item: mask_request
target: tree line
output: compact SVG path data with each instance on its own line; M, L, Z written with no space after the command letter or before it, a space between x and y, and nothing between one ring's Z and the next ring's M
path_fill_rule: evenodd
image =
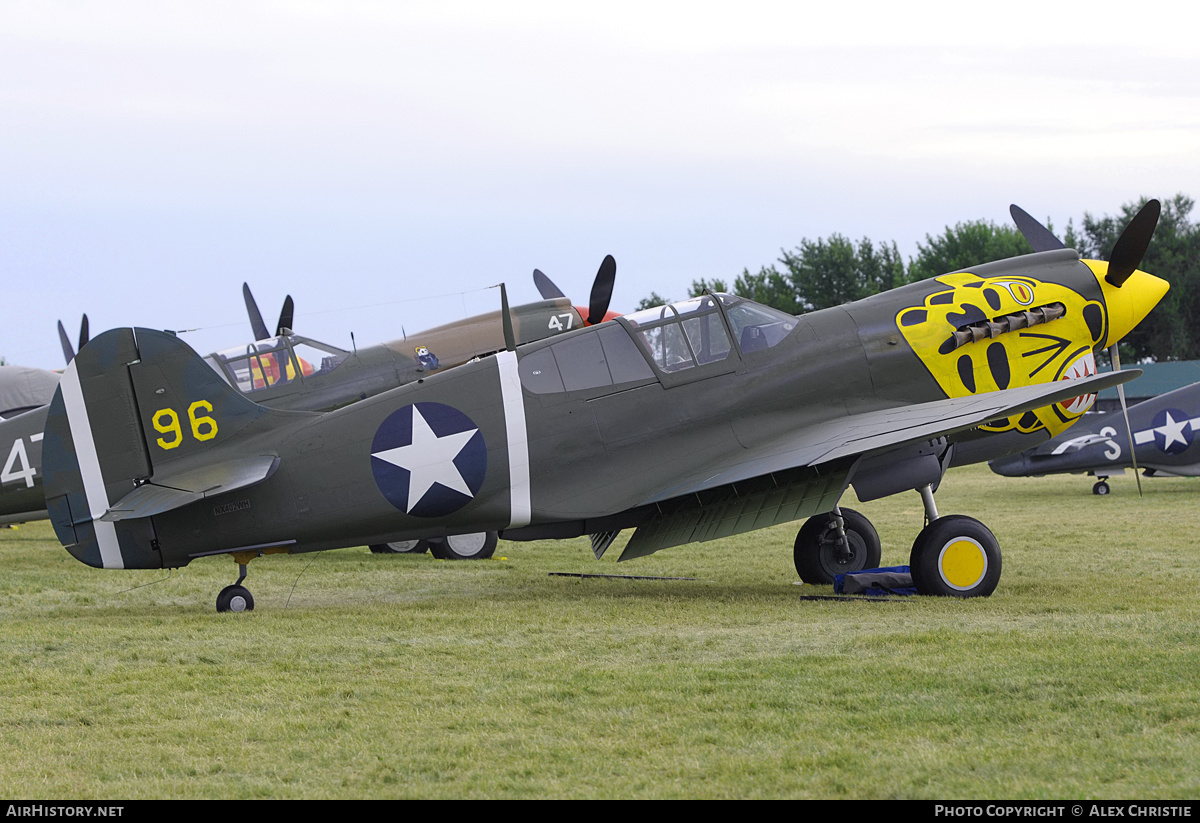
M895 241L875 242L865 237L856 242L839 233L814 240L805 237L793 250L782 249L779 260L752 273L748 267L730 285L723 279L693 281L688 296L695 296L707 290L733 293L796 315L853 301L909 283L995 260L1032 253L1032 247L1015 227L984 220L961 222L917 244L917 254L905 263ZM1162 215L1140 268L1169 281L1171 290L1150 316L1121 343L1122 355L1132 361L1200 359L1200 249L1200 226L1189 219L1195 201L1182 193L1162 202ZM1147 199L1124 204L1119 214L1094 216L1086 211L1080 231L1070 221L1060 239L1087 259L1107 260L1121 232ZM641 309L671 301L653 293L638 304Z

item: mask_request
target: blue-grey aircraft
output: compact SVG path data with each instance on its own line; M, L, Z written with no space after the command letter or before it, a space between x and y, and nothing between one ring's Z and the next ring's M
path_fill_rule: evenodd
M918 591L967 597L990 595L1001 576L1001 546L984 524L964 515L939 515L932 494L950 463L996 457L996 449L1055 436L1079 418L1099 390L1139 375L1135 369L1096 376L1093 353L1124 338L1166 293L1167 283L1137 268L1157 222L1159 204L1152 200L1124 230L1109 261L1082 260L1074 250L1059 249L972 267L841 306L795 317L730 295L706 295L519 346L507 321L503 350L323 414L260 406L224 379L174 335L146 329L114 329L88 343L66 371L48 414L44 444L46 504L57 536L70 553L86 565L107 569L180 567L207 555L232 555L241 573L217 598L218 611L252 609L245 568L257 556L492 531L514 541L588 535L599 558L623 529L635 529L620 559L811 517L800 530L792 555L802 579L828 582L834 573L879 563L879 540L867 519L838 505L849 484L863 501L911 490L920 491L928 523L913 543L910 562Z
M1070 430L1035 447L1013 455L992 460L988 464L996 474L1012 477L1068 473L1086 474L1097 476L1092 492L1101 496L1110 492L1108 477L1123 474L1126 468L1141 469L1145 476L1200 476L1200 446L1195 435L1200 431L1200 382L1164 394L1129 407L1128 415L1133 437L1122 415L1115 413L1087 415Z

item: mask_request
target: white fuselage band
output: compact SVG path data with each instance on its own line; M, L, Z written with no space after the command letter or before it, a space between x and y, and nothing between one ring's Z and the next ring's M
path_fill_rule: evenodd
M522 390L519 377L515 352L503 351L495 355L498 366L507 439L510 480L511 508L510 528L518 528L529 524L531 519L530 473L528 437Z

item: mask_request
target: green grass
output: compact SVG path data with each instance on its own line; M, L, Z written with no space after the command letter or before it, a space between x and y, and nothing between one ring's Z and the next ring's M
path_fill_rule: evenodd
M667 551L626 565L592 559L586 540L501 545L493 561L447 562L424 556L378 556L361 549L255 560L249 571L256 612L216 615L215 594L237 576L232 561L207 558L175 572L98 572L70 558L44 523L0 533L5 574L0 577L0 794L45 798L640 797L1192 798L1200 795L1200 617L1195 582L1200 561L1200 479L1145 479L1146 497L1138 499L1132 479L1113 478L1113 495L1094 497L1086 478L1003 479L977 467L952 473L937 496L942 513L972 514L992 527L1004 550L1004 575L993 597L966 601L924 597L884 603L805 601L798 596L831 589L797 586L791 556L795 525ZM919 496L911 493L856 506L874 521L884 542L884 564L903 564L923 517ZM688 576L696 581L647 581L550 577L548 571Z

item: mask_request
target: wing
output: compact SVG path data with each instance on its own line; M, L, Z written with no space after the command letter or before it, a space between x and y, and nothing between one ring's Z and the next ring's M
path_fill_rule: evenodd
M622 553L621 561L647 555L666 547L714 539L799 519L833 508L838 501L848 481L852 456L867 456L969 429L987 422L1067 400L1134 379L1141 371L1133 369L1074 380L1029 386L851 415L776 437L684 477L650 501L652 505Z
M954 398L852 415L830 421L763 443L738 455L724 465L709 467L711 471L692 475L662 492L653 502L797 467L816 466L849 456L876 453L909 443L919 442L970 429L985 423L1095 392L1134 379L1142 373L1139 369L1130 369L1075 380L1033 385L959 398Z

